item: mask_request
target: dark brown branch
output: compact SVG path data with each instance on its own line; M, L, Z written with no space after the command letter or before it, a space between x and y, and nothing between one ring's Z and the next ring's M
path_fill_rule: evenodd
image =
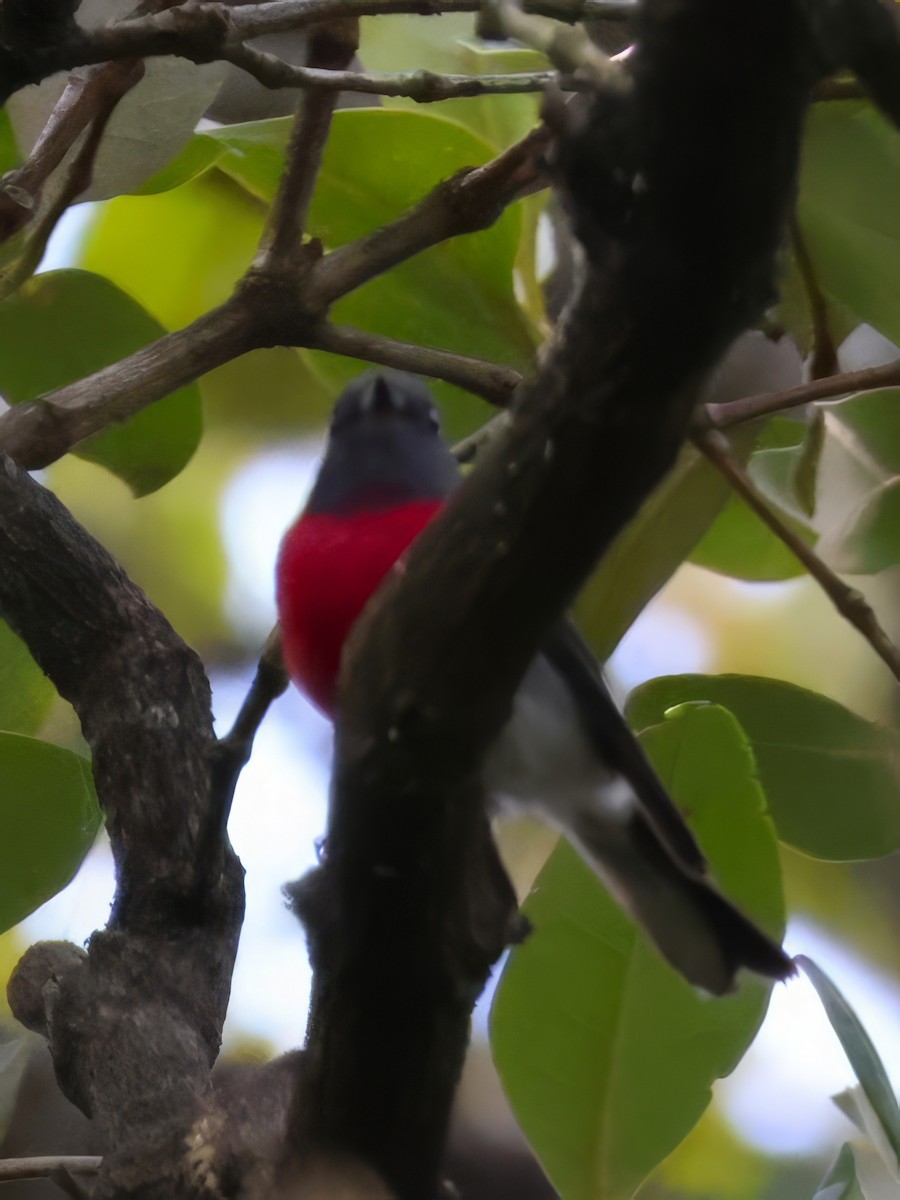
M430 347L408 343L349 327L324 323L311 331L308 345L312 348L325 350L385 366L431 377L456 385L496 405L505 406L521 380L519 373L513 369L491 362Z
M319 315L340 296L426 248L461 233L489 227L513 198L546 182L541 156L549 142L549 132L541 127L483 167L474 168L438 185L420 204L393 223L322 258L317 243L306 243L292 263L282 265L279 258L263 255L223 306L94 374L0 415L0 449L30 469L46 466L70 450L76 443L116 422L122 421L201 375L251 349L279 344L299 346L316 345L315 338L329 335Z
M193 1126L209 1113L208 1076L219 1046L243 910L242 871L226 840L211 841L208 828L216 813L213 792L213 745L209 689L201 663L109 555L76 523L57 500L4 456L0 458L0 612L28 645L40 665L75 708L91 750L95 783L104 810L117 870L118 886L109 927L93 936L87 953L64 943L39 944L24 955L9 985L10 1004L20 1020L48 1035L59 1081L69 1098L94 1118L108 1149L95 1196L181 1196L192 1174L187 1138Z
M20 1179L46 1178L52 1176L59 1171L64 1170L71 1174L96 1174L103 1160L96 1156L71 1156L60 1155L24 1158L17 1158L0 1160L0 1181Z
M258 269L295 271L308 212L338 97L336 92L326 93L319 92L306 95L301 99L287 153L287 161L259 248L256 262ZM329 24L316 27L310 38L307 60L310 67L338 73L351 62L358 48L359 30L357 21L333 19Z
M720 404L708 404L705 409L706 416L716 428L725 429L737 424L790 409L816 400L830 398L856 392L869 391L900 384L900 359L881 366L831 376L787 389L745 397L738 400Z
M42 187L87 127L98 120L107 119L122 96L136 84L143 74L143 64L125 61L94 68L71 77L46 126L23 166L6 174L0 181L0 241L5 240L25 225L37 213Z
M489 444L468 480L417 544L402 575L366 613L345 654L328 852L323 868L299 889L316 974L307 1053L308 1076L292 1117L295 1155L319 1146L373 1163L401 1200L433 1196L446 1118L465 1044L471 1005L510 930L511 899L487 842L479 780L481 758L508 715L511 696L539 642L601 553L673 461L684 437L699 382L724 347L762 311L772 294L775 256L793 186L801 117L808 85L801 63L805 52L791 2L772 0L724 10L718 0L646 0L635 61L635 89L629 100L601 93L577 127L560 129L558 163L588 263L573 303L536 380L521 387L510 429Z
M694 440L698 448L721 472L749 507L798 559L827 596L839 613L857 629L891 670L895 677L900 681L900 653L878 621L876 615L859 590L844 583L819 557L809 545L782 520L755 486L747 473L734 457L729 444L723 435L715 430L708 430L697 435Z

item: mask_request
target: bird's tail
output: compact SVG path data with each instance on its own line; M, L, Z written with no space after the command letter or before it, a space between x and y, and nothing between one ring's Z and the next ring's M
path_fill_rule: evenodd
M795 973L792 960L777 943L740 912L701 875L678 864L648 821L637 811L615 822L585 813L579 815L575 828L568 831L570 839L605 885L647 933L664 957L693 984L715 995L734 990L736 973L741 966L772 979L783 979Z

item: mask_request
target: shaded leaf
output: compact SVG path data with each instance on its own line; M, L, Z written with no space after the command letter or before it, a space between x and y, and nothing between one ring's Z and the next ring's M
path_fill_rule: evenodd
M169 163L134 190L132 194L149 195L172 189L192 180L212 167L226 151L215 139L203 134L196 134Z
M581 592L576 603L578 622L600 661L606 661L638 615L692 551L728 500L729 488L722 475L691 447L684 447L673 469L642 506L638 514L618 536Z
M801 954L796 959L818 994L830 1023L841 1044L864 1094L877 1118L882 1131L896 1159L900 1157L900 1108L881 1060L872 1042L858 1017L843 995L826 973L810 958Z
M813 1200L864 1200L857 1176L855 1161L851 1147L845 1143L816 1192Z
M900 847L900 807L897 803L900 744L895 731L867 721L827 697L779 680L737 675L682 675L657 678L635 689L628 699L627 716L634 728L641 730L660 723L668 709L689 701L706 701L724 706L736 716L751 743L770 811L780 838L808 854L838 861L869 858L887 854Z
M40 274L0 304L0 391L10 404L26 401L92 373L162 336L166 331L129 296L102 277L77 269ZM163 399L120 426L113 427L77 446L75 454L104 466L122 478L138 497L158 488L180 472L195 451L201 435L202 421L199 390L192 384Z
M536 932L511 954L492 1011L492 1042L495 1059L513 1108L550 1178L566 1200L624 1200L689 1131L709 1103L713 1081L732 1070L751 1041L766 1009L769 988L757 979L745 979L736 995L714 999L700 994L667 965L566 844L560 844L541 873L524 908ZM686 706L646 733L642 741L679 806L687 813L725 891L773 931L783 924L779 866L774 837L748 745L734 717L715 706Z
M793 473L793 493L803 513L811 518L815 511L819 468L825 437L825 422L821 409L815 409Z
M801 228L816 274L824 292L895 342L900 342L900 295L895 284L900 270L900 211L895 200L900 189L900 143L891 124L868 103L853 101L815 105L808 114L802 159L797 210Z
M0 733L0 930L7 930L60 890L72 878L91 845L101 820L88 761L68 750L15 733Z
M838 572L853 574L873 574L897 564L900 560L900 477L895 476L872 490L850 514L843 526L824 536L819 548L821 556Z

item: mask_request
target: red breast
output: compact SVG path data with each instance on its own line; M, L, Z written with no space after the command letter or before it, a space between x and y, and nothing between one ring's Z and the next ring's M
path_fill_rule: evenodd
M336 685L344 643L353 625L390 570L441 507L442 500L428 499L377 510L343 514L307 511L288 532L283 542L276 571L277 599L286 664L294 680L321 711L333 717Z

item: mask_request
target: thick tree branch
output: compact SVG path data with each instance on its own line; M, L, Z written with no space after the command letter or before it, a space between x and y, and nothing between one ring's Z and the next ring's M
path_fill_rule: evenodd
M560 129L557 160L587 262L573 303L536 380L520 388L509 428L488 445L473 473L414 549L405 570L358 626L345 658L326 863L299 890L316 975L304 1083L291 1122L298 1163L311 1145L362 1158L377 1167L401 1200L432 1196L449 1102L464 1049L471 1004L510 930L510 899L490 852L478 779L480 760L509 713L510 698L538 643L602 552L675 458L689 422L698 383L727 343L762 311L773 290L774 259L792 191L802 110L810 80L802 65L805 48L793 4L775 0L724 10L718 0L649 0L644 7L631 97L601 92L577 126Z
M218 1051L243 909L242 871L226 840L209 836L218 814L213 794L213 743L208 685L200 662L110 556L74 522L61 504L4 456L0 460L0 613L28 644L37 661L76 710L92 752L95 784L105 812L119 882L109 926L92 937L87 954L64 943L39 944L25 955L9 983L10 1004L20 1020L48 1036L60 1082L68 1097L96 1120L108 1149L95 1195L160 1197L204 1192L195 1179L187 1138L210 1115L207 1075Z

